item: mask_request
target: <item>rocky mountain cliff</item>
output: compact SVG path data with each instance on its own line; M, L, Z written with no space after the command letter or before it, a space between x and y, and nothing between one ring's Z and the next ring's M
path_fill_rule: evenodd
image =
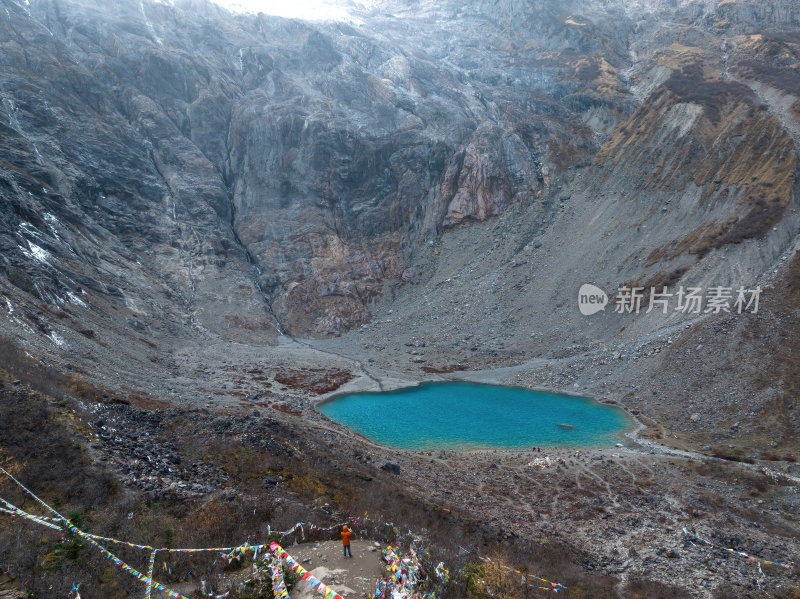
M3 1L0 16L0 181L2 188L0 287L6 314L1 327L51 355L81 355L114 371L160 362L173 349L220 340L255 347L286 338L346 336L344 354L355 355L350 338L357 327L378 346L427 336L442 360L478 367L626 342L687 321L686 314L579 316L573 302L581 283L593 282L612 294L621 284L756 286L793 250L798 230L796 186L800 82L795 1L565 2L380 2L354 12L351 22L303 22L262 15L233 15L203 0L119 3L61 0Z

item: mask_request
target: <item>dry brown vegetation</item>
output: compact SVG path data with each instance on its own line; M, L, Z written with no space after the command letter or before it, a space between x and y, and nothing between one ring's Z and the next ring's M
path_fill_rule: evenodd
M672 287L678 283L683 275L689 269L686 267L677 267L669 271L661 271L656 273L647 280L643 285L644 289L649 289L653 288L660 292L663 287ZM650 297L646 296L643 301L643 305L649 305ZM648 259L648 266L650 264Z
M795 65L779 67L765 62L753 60L743 60L737 63L737 73L746 78L758 81L781 90L800 96L800 72Z
M283 370L276 373L274 377L275 381L285 385L290 388L295 389L309 391L316 394L321 394L334 391L353 378L352 373L345 371L329 370L317 368L301 368L303 369Z
M462 364L448 364L441 366L423 366L422 370L427 373L433 373L438 374L449 373L467 370L467 366Z
M694 103L702 106L706 116L712 125L717 125L721 118L721 109L731 101L744 102L752 105L756 103L753 92L746 85L721 79L710 80L706 79L703 66L697 61L683 66L680 70L674 71L664 85L673 95L677 101L687 103Z
M661 88L622 127L618 128L597 155L597 162L642 171L642 186L668 190L680 189L689 182L703 189L702 202L712 199L727 204L728 217L718 222L704 222L683 237L651 251L647 259L648 265L675 258L685 252L702 257L713 249L748 239L760 238L782 218L791 200L797 162L791 139L774 117L758 107L752 91L745 85L721 79L706 79L706 68L700 62L691 62L674 71ZM680 103L691 103L702 107L703 111L683 140L662 150L655 141L660 132L665 108Z

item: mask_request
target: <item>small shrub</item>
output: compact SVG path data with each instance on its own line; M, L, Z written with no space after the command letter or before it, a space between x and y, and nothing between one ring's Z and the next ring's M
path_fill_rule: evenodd
M72 511L68 516L69 521L77 528L82 528L84 521L84 517L82 513L78 511Z

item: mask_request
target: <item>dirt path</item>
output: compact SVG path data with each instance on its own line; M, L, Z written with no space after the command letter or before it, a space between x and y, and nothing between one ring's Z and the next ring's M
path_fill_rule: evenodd
M359 599L365 594L369 597L374 596L377 579L385 574L385 566L381 559L381 547L373 541L354 539L351 544L352 558L344 558L341 541L328 541L316 543L306 543L283 548L314 576L332 588L346 599ZM291 593L292 599L315 599L321 596L304 581L299 581Z

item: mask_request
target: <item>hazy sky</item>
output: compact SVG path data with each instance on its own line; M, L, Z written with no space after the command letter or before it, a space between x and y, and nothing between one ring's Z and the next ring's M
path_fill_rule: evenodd
M261 12L272 15L309 20L351 20L350 16L343 6L335 0L213 0L217 3L226 7L230 10L238 12L249 12L256 13Z

